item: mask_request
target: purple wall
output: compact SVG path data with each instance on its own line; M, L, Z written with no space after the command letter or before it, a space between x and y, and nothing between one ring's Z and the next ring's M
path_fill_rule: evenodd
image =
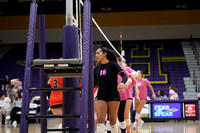
M148 78L152 85L157 96L157 90L162 89L167 96L168 96L169 89L168 88L170 84L171 84L178 88L179 90L178 94L180 99L183 99L183 92L187 90L186 89L184 84L183 77L188 77L190 76L186 62L184 60L184 54L182 48L182 46L178 43L174 43L173 45L166 43L161 44L161 43L138 43L130 45L123 47L125 48L125 52L128 65L132 67L135 70L142 70L146 76L144 78ZM152 94L149 88L148 90L148 94L151 99Z
M162 83L152 84L154 88L157 96L158 89L163 89L166 95L168 96L168 88L170 84L172 84L179 89L179 98L183 100L183 93L186 89L184 84L183 77L190 77L186 62L179 59L174 61L167 60L167 62L162 60L170 57L184 57L184 55L181 44L176 41L153 43L155 42L141 42L123 41L125 52L125 57L129 66L131 63L139 63L137 64L132 64L132 68L136 70L140 69L146 74L149 72L147 64L140 64L143 63L150 63L150 70L151 75L146 77L151 81L160 81L165 82L165 77L160 75L159 74L159 65L158 61L160 61L160 68L161 74L167 74L167 83ZM10 75L10 78L15 78L19 77L21 81L23 79L24 67L16 63L18 61L24 61L25 57L26 45L14 45L11 51L8 52L0 61L0 71L1 69L0 77L4 77L6 74ZM47 44L47 58L58 58L62 57L62 43L57 43L55 49L55 44ZM38 76L39 72L36 68L33 73L33 78L32 87L39 87L39 80ZM38 58L38 45L36 44L35 48L35 52L34 58ZM120 42L116 41L112 43L118 48ZM130 56L144 56L144 58L134 58ZM144 46L147 49L151 50L148 58L148 50L144 50ZM151 92L148 88L148 94L151 98ZM138 45L138 50L133 50ZM94 44L98 44L98 42L94 42ZM158 58L158 50L160 55ZM106 42L104 45L108 46ZM163 43L163 48L162 46Z

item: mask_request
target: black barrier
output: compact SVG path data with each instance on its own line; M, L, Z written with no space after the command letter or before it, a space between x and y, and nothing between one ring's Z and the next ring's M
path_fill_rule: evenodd
M149 99L142 110L141 115L141 116L144 121L160 121L177 120L199 120L199 107L198 100L150 100L149 102ZM135 111L133 109L132 111L132 121L134 121L134 115Z

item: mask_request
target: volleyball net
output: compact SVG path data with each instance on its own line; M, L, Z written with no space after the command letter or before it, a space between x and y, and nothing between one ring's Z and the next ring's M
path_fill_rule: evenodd
M115 51L115 53L125 61L125 58L123 57L122 46L122 35L123 34L119 33L119 40L120 48L116 47L116 45L114 46L112 42L109 39L100 26L96 20L92 16L93 28L93 39L94 37L93 45L94 43L93 48L94 54L95 56L95 51L100 47L105 46L103 47L107 47ZM82 32L81 13L81 9L82 9L84 5L82 0L76 0L76 4L75 2L76 8L76 14L75 18L73 15L73 25L77 27L78 27L79 31L80 48L80 56L82 60Z

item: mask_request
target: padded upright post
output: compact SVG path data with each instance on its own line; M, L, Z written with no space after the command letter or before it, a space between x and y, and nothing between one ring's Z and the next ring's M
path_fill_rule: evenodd
M63 59L79 58L79 54L78 33L78 28L75 28L77 27L66 25L68 26L64 26L63 31ZM66 114L80 115L80 92L74 91L72 92L63 92L63 115ZM79 87L79 78L64 78L63 81L63 86L66 87ZM71 128L79 128L79 120L75 119L63 119L63 128L67 126ZM75 132L74 130L73 132Z
M29 102L30 98L29 89L31 86L31 79L32 69L31 67L33 59L34 46L35 36L36 21L37 11L37 6L36 2L32 2L31 4L30 13L29 24L28 37L27 44L26 57L26 61L24 73L23 91L22 111L21 115L20 132L21 133L27 133L28 131L28 120L26 118L29 112Z
M46 59L46 44L45 37L46 39L45 34L45 16L43 15L39 15L39 55L40 59ZM46 96L47 96L46 92L40 92L41 105L40 114L42 115L46 115L47 113L47 101ZM40 86L41 88L45 88L46 86L46 74L44 69L42 68L40 68ZM43 119L39 120L41 121L41 133L46 133L47 131L47 119Z

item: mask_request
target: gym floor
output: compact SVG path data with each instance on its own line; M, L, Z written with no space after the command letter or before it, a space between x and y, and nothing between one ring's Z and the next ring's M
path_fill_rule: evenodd
M200 121L194 121L196 122L190 121L185 122L187 121L179 122L172 121L168 122L145 122L142 128L137 130L132 130L132 133L198 133L200 130ZM0 125L0 133L19 133L19 123L18 126L15 128L13 127L9 124L5 125ZM40 124L31 123L30 125L29 123L29 132L27 133L40 133ZM57 128L58 126L58 125L55 119L51 119L49 120L48 121L48 128ZM50 132L53 133L59 133L57 132Z

